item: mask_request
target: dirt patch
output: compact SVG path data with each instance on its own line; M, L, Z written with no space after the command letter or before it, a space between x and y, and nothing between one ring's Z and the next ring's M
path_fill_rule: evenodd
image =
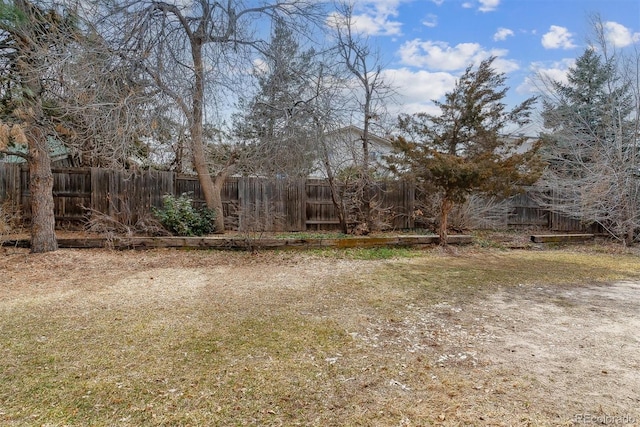
M537 385L535 389L539 399L550 395L555 396L557 413L631 415L640 423L640 374L640 317L640 282L618 282L611 285L589 286L566 289L536 287L524 292L511 291L498 293L486 301L487 312L492 316L485 326L495 338L491 344L481 346L493 366L513 370L531 377Z
M640 334L640 282L618 282L608 285L518 287L499 291L477 301L451 303L446 301L427 308L409 304L404 315L398 313L398 319L378 319L353 335L366 346L391 353L406 365L423 360L431 373L427 380L433 387L444 385L451 388L454 420L494 425L490 420L503 419L502 425L569 425L587 423L640 425ZM396 386L410 390L410 381L406 378ZM452 384L448 379L457 377L457 385ZM441 422L450 417L442 415Z

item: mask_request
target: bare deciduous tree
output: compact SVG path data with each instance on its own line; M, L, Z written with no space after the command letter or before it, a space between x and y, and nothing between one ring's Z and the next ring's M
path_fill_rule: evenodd
M544 153L549 166L539 187L549 196L544 201L549 209L580 220L587 224L598 223L612 236L627 244L637 241L640 228L640 89L638 73L640 66L640 54L626 56L608 46L603 25L598 16L593 22L597 40L576 60L576 64L568 71L568 83L545 80L544 119L546 147Z
M358 214L356 220L360 225L364 234L376 228L372 216L372 210L375 202L372 198L373 175L371 167L370 144L372 127L375 123L380 121L385 112L385 106L392 98L394 93L391 87L383 80L383 70L379 55L372 49L368 39L359 36L356 32L353 14L353 4L340 4L337 12L331 15L330 25L333 29L336 40L335 48L347 75L351 77L351 81L348 87L350 94L357 105L356 110L359 117L355 121L362 125L361 150L355 158L356 174L358 178L351 186L352 194L356 203L354 207Z
M145 142L152 134L157 122L162 121L163 99L144 77L139 69L122 60L94 26L85 21L81 40L69 47L66 59L56 71L56 89L51 100L55 109L53 113L59 138L79 155L81 166L102 167L119 169L129 167L145 160L149 152Z
M2 98L2 134L5 152L24 157L29 165L31 202L31 251L36 252L51 251L57 249L53 204L50 141L76 149L87 158L96 159L102 164L123 166L136 144L149 128L142 117L147 117L145 106L151 94L133 78L129 68L118 59L89 22L83 19L78 7L70 9L62 2L17 0L2 3L0 55L2 59L0 71L3 75ZM18 149L21 144L28 147L27 154Z
M216 230L224 233L224 220L221 190L225 179L232 171L237 159L237 153L232 152L224 162L216 165L209 164L206 145L203 133L207 114L215 114L221 102L220 97L214 91L224 80L241 69L249 69L243 52L264 46L255 24L258 19L279 17L285 22L291 22L296 19L310 19L318 3L310 0L278 0L253 6L239 0L212 2L205 0L196 0L188 4L149 0L123 1L115 1L116 8L110 10L109 19L116 33L122 35L122 53L138 61L162 92L173 100L188 124L193 166L198 176L207 206L216 212Z
M0 69L3 79L2 94L2 141L6 152L24 157L29 165L31 202L31 251L36 252L52 251L57 248L53 205L50 142L62 143L93 159L100 159L101 163L124 165L136 144L147 131L145 106L152 94L134 78L134 72L118 58L83 14L78 4L71 8L63 2L15 0L2 3L0 56L2 61ZM17 149L21 144L28 147L27 153Z

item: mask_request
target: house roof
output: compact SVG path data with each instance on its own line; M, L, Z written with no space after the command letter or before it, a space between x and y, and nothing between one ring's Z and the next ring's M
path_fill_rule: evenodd
M354 140L361 140L364 130L354 125L349 125L344 127L337 129L328 133L328 135L337 134L346 134L350 133L354 135ZM388 139L383 137L378 136L371 132L369 132L369 140L379 145L390 147L392 146L392 142Z
M54 161L61 160L67 158L70 154L69 149L60 141L52 137L48 137L47 142L49 146L51 160ZM3 162L8 163L12 163L16 164L25 163L27 160L22 157L13 155L6 155L2 160ZM28 154L28 148L22 144L17 146L11 147L11 150L19 153Z

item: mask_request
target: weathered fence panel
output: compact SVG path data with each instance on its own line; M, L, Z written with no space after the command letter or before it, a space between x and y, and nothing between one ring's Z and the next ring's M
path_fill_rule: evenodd
M242 231L300 231L305 229L303 212L304 200L304 180L269 180L264 178L248 177L231 177L226 180L222 190L223 211L225 216L225 226L231 229L238 229ZM179 176L176 180L175 195L186 194L192 197L196 205L201 206L205 204L204 197L197 177L189 176Z
M183 194L186 194L193 198L195 204L198 205L204 204L204 197L197 177L189 175L178 175L175 182L175 195L179 196Z
M0 202L4 202L8 201L16 206L19 206L21 201L21 169L19 165L3 163L0 163Z
M150 212L152 207L162 207L162 197L167 194L178 195L187 192L197 205L204 206L204 199L197 177L178 175L172 172L154 171L131 172L90 168L53 168L54 186L53 192L56 220L60 222L83 222L91 211L108 215L121 222L132 224ZM301 231L315 229L337 229L339 225L338 216L332 201L331 189L327 181L319 179L295 180L237 177L226 179L222 192L225 223L228 228L246 231ZM534 194L526 193L510 198L511 210L504 223L511 228L535 228L566 232L601 232L597 227L585 225L578 220L550 212L539 204ZM417 226L414 220L416 192L415 186L408 182L377 182L372 199L379 213L379 220L393 229L410 229ZM26 220L30 219L29 173L26 168L14 164L0 163L0 204L10 200Z
M507 223L508 228L549 228L549 211L542 208L540 206L529 193L521 193L510 198L511 212L508 214Z
M281 197L284 205L283 207L285 215L286 221L284 225L284 231L306 231L306 204L307 200L306 185L306 179L295 179L293 180L287 180L282 183L282 193Z
M415 194L415 185L405 181L383 181L375 184L371 190L373 194L371 198L374 209L374 215L380 224L384 224L386 228L401 229L414 228ZM331 187L327 180L315 179L309 179L306 185L306 224L308 228L319 229L335 229L339 224L339 219L331 195ZM338 193L343 189L339 188Z
M21 168L20 173L20 192L19 197L22 217L25 219L30 219L31 215L30 197L29 180L29 173L27 168Z
M56 169L53 174L54 182L54 188L53 192L54 200L54 209L57 221L80 221L86 217L86 209L91 207L92 194L91 175L91 170L87 168L70 168L68 169ZM26 205L23 209L27 210Z
M552 211L543 205L551 206L559 204L558 201L561 195L557 194L550 194L541 195L532 189L524 193L514 196L510 200L512 210L508 218L507 225L511 228L535 228L546 229L558 232L579 232L601 233L605 231L597 224L585 224L580 220L561 213ZM544 199L544 203L539 201Z
M128 224L133 224L151 212L151 207L162 207L162 197L166 194L174 194L174 182L175 174L170 172L156 171L145 171L141 173L132 173L128 171L120 171L95 168L91 168L91 206L92 211L105 214L121 222Z
M340 224L336 210L332 201L331 188L328 181L320 179L310 179L306 181L305 190L305 212L304 216L305 220L305 229L310 229L321 230L338 228Z
M90 171L86 168L62 168L52 170L53 184L54 210L56 216L56 220L60 222L75 222L83 220L86 214L84 207L90 207L91 195ZM27 168L16 165L10 165L16 168L20 176L19 181L17 197L22 218L28 222L31 218L31 212L29 184L29 172Z
M384 216L382 219L391 229L406 229L415 227L414 221L415 215L415 185L407 181L388 181L378 184L376 197L380 202L380 208Z
M240 207L238 229L242 231L272 231L279 228L284 219L278 201L277 186L262 179L254 178L241 179L238 183L238 204Z
M581 220L557 213L553 212L549 212L550 219L549 224L549 229L553 231L566 232L574 232L579 231L593 233L603 233L604 229L600 225L595 223L587 224L583 223Z

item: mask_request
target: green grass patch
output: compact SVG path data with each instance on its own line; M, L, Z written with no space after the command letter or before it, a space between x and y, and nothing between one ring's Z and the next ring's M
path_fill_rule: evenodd
M351 235L338 232L320 232L310 232L305 232L278 233L273 236L279 239L338 239L351 238L355 236Z
M405 248L401 247L375 247L371 248L364 248L326 249L314 249L307 251L318 256L330 258L356 260L383 260L397 258L413 258L421 256L422 252L418 249Z

